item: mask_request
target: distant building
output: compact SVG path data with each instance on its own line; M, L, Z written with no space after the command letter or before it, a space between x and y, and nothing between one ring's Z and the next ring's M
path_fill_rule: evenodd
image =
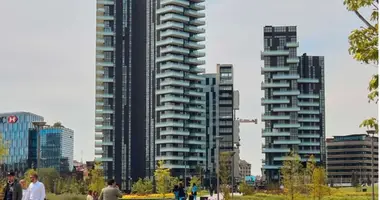
M240 160L239 163L239 167L240 175L241 179L243 179L248 176L251 176L251 164L244 160Z
M335 186L336 185L342 184L342 185L346 184L350 185L352 181L353 176L356 176L360 183L367 183L371 176L371 137L366 134L351 134L353 135L339 136L335 136L331 138L326 139L327 153L327 170L329 183L333 182ZM378 138L374 137L374 168L375 175L374 177L376 183L378 179Z
M239 135L239 122L236 118L235 111L239 109L239 91L234 91L233 82L233 64L217 64L217 73L212 73L204 74L205 80L201 83L205 85L206 101L206 161L207 159L206 175L207 179L213 179L209 182L216 184L216 167L215 160L217 159L216 154L216 143L215 136L222 136L219 146L221 152L230 151L235 152L234 161L234 176L236 179L240 179L239 166L239 151L238 144L240 140Z
M49 127L43 128L40 132L41 156L41 168L54 168L61 173L68 172L73 170L73 165L74 143L74 131L68 128L62 127L56 127L52 126L54 127Z
M30 133L29 129L33 128L32 122L38 121L42 121L45 119L43 117L29 112L13 112L11 113L0 113L0 132L3 140L8 146L8 154L3 158L1 166L1 171L5 172L11 170L19 172L21 174L27 169L31 167L32 160L36 158L37 146L36 133Z

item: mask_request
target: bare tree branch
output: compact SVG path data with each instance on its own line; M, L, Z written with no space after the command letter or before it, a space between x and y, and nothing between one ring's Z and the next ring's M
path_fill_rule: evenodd
M369 28L374 29L376 28L366 20L358 11L354 11L357 16L358 16Z

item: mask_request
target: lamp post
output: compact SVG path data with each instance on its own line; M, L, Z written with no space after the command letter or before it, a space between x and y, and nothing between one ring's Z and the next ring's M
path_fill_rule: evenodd
M219 169L220 153L220 140L224 139L223 138L222 136L217 136L215 137L216 143L216 154L217 156L216 165L217 185L217 200L220 200L220 182L219 173L220 175Z
M367 130L367 134L369 135L371 139L371 176L372 192L372 200L375 200L374 189L374 138L375 130ZM371 134L373 136L370 136Z
M240 144L241 143L237 142L236 143L235 142L233 146L232 159L232 189L231 198L232 200L234 196L234 192L235 178L235 173L234 175L235 169L235 157L236 151L234 150L239 150Z
M36 130L37 136L37 172L40 167L41 152L40 143L41 142L40 139L40 129L41 131L46 124L47 123L42 121L38 121L36 122L32 122L32 123L34 126Z

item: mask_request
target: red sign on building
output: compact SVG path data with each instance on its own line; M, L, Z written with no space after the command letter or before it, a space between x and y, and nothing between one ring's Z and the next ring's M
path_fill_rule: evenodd
M9 116L8 119L8 123L12 123L12 124L17 122L18 120L17 116Z

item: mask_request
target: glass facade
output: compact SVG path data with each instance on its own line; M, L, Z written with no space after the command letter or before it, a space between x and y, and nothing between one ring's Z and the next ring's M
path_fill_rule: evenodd
M67 172L73 170L73 154L74 150L73 146L74 138L74 134L72 130L67 128L59 127L49 127L40 131L41 153L41 167L46 168L54 168L60 172Z
M42 121L45 119L43 117L32 113L24 112L16 112L12 113L0 113L0 132L3 138L3 142L9 147L8 155L3 158L2 162L1 171L7 171L12 170L21 172L30 167L31 163L30 159L30 150L36 150L37 139L33 140L30 136L29 129L33 128L32 122L37 121ZM35 143L33 146L33 142Z

